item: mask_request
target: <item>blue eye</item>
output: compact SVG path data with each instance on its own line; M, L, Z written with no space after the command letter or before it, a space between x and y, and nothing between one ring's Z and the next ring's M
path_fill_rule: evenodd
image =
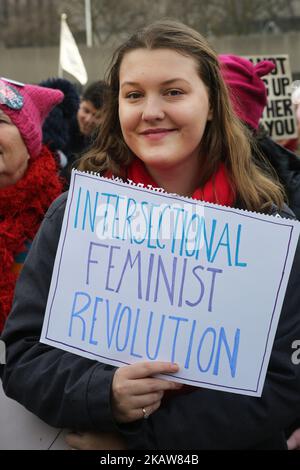
M137 92L131 92L127 94L126 98L128 99L135 100L133 99L138 99L142 96L141 93Z

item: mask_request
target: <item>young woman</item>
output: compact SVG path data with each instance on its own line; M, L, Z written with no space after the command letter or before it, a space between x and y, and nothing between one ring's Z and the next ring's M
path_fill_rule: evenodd
M300 336L300 300L299 251L297 251L274 344L262 398L257 398L191 387L165 396L165 391L179 389L179 385L152 377L159 372L175 373L178 365L160 362L139 363L117 369L39 343L39 339L66 200L65 194L52 205L32 248L17 288L14 307L3 336L7 349L7 362L3 377L4 391L52 425L88 432L70 441L73 447L88 448L197 449L286 448L283 430L292 420L300 401L299 386L300 372L290 359L292 342ZM205 40L195 31L179 23L163 21L153 24L132 36L115 54L109 76L111 95L106 107L102 127L93 148L81 161L79 169L100 172L108 177L113 174L139 182L160 186L169 192L226 205L274 214L290 215L284 208L281 188L262 173L252 161L248 133L233 112L220 71L217 57Z

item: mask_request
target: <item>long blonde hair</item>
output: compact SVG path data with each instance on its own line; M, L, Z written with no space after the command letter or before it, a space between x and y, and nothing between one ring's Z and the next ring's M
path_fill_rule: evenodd
M283 203L283 192L279 183L265 174L255 164L251 154L251 134L234 114L227 89L221 74L217 55L208 43L198 32L179 22L170 20L163 20L154 23L137 32L116 50L113 56L107 77L110 91L103 109L103 121L94 144L83 158L79 162L78 169L86 171L93 171L102 173L109 170L118 176L130 163L134 156L124 140L121 130L118 113L119 79L120 66L125 55L130 51L142 48L151 49L167 48L194 59L197 65L199 75L207 88L213 116L212 120L207 122L206 128L201 143L201 172L199 184L201 186L213 176L221 160L226 166L231 183L234 187L241 205L247 209L259 211L266 210L274 203L280 208Z

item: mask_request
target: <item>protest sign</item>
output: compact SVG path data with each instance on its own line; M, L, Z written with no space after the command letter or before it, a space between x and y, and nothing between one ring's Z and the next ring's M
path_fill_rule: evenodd
M206 203L115 180L109 180L90 173L73 172L51 284L41 339L45 343L102 362L118 366L139 361L163 360L179 363L180 371L170 379L197 386L257 396L261 394L272 345L299 234L299 222Z
M275 68L271 73L261 78L265 83L267 88L268 100L266 108L264 110L261 123L272 139L277 140L295 138L297 137L297 129L295 111L291 97L291 93L292 79L289 59L288 55L280 55L260 55L246 56L246 58L255 64L263 60L269 60L275 63Z

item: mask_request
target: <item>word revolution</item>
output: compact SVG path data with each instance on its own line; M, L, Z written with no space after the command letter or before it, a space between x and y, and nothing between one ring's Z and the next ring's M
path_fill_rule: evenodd
M148 360L156 360L168 337L169 350L165 352L165 360L183 363L185 369L189 369L190 365L198 368L200 372L205 373L211 370L214 375L218 375L220 370L220 358L225 353L232 378L236 372L238 351L240 338L240 329L236 327L234 336L231 340L231 344L223 327L206 327L204 331L200 330L196 320L191 320L187 317L170 315L162 313L157 314L152 311L141 311L140 307L135 307L119 302L113 306L111 300L98 297L93 298L86 292L76 292L74 298L69 326L69 336L71 337L74 329L81 334L82 342L87 342L97 348L99 342L105 342L105 348L122 352L126 351L133 358ZM144 335L146 339L143 343L143 348L136 349L136 339ZM143 330L140 326L140 319L143 315ZM178 347L178 338L180 338L180 347Z

